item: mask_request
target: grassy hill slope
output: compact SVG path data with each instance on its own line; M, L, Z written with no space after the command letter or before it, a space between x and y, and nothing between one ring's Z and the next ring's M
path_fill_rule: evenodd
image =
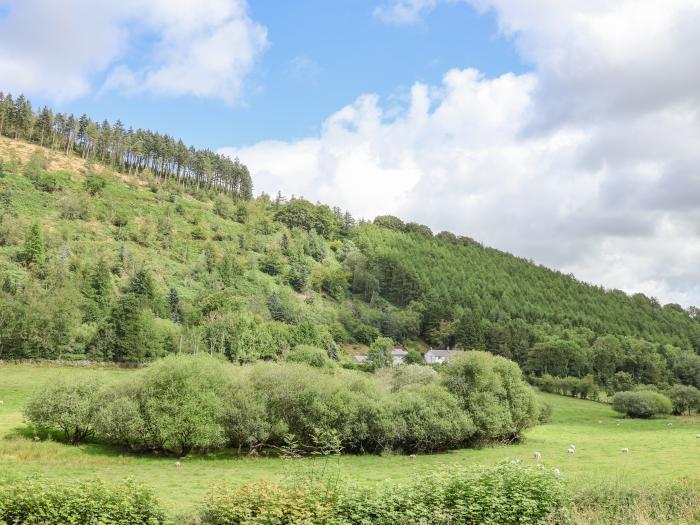
M111 360L143 360L174 351L208 351L241 361L278 356L300 344L318 346L341 358L347 345L369 345L381 335L421 349L424 345L481 348L510 357L534 374L577 375L593 374L599 383L612 384L614 374L624 372L636 383L700 383L700 322L677 305L663 305L640 294L632 296L579 282L574 278L448 233L433 234L426 227L383 216L372 224L355 222L349 214L301 200L286 201L263 196L251 201L233 201L231 197L157 180L146 168L137 177L116 173L104 165L87 163L79 157L0 137L0 218L0 358L85 358Z

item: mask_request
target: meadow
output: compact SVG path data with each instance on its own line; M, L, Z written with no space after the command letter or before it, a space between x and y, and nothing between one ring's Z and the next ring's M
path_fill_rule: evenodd
M552 421L527 431L523 443L430 455L418 455L415 459L402 455L362 456L344 456L330 460L324 466L329 474L359 485L406 482L446 466L489 464L520 459L524 465L534 465L533 452L540 451L546 469L558 468L573 491L594 490L602 486L618 487L649 487L684 479L700 482L700 419L696 417L670 417L647 420L631 420L622 418L607 405L548 394L540 394L553 408ZM59 376L78 376L86 371L78 367L4 364L0 366L0 445L0 482L32 476L74 480L98 478L114 482L128 477L155 487L161 501L173 516L188 514L202 500L210 486L226 481L232 484L294 476L305 470L314 468L314 460L289 460L277 458L238 458L234 451L187 457L177 469L173 457L136 456L110 446L95 444L71 446L55 441L34 441L22 417L23 405L33 392ZM134 372L124 369L109 368L99 371L108 379ZM571 444L576 444L576 454L569 455L566 448ZM629 454L621 454L622 447L630 448Z

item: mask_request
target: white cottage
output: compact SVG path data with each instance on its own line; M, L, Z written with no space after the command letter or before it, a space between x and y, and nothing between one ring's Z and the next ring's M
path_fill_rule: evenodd
M404 362L405 358L408 354L408 353L404 348L399 346L395 346L392 350L391 354L392 358L392 363L395 365L401 364Z
M464 352L460 350L452 350L448 347L447 349L431 349L424 354L424 359L427 364L442 364L452 356L461 354Z

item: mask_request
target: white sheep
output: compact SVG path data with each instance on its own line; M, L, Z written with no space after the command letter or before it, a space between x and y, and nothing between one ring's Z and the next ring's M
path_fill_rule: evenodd
M575 449L570 447L570 448L567 449L567 453L571 455L573 455L575 453Z
M417 454L413 454L409 455L409 457L410 459L415 460L417 456L415 455Z
M544 465L543 465L539 463L536 466L537 469L540 470L544 470Z
M561 473L559 469L558 468L554 468L553 471L554 475L556 478L560 478L561 477Z
M33 437L33 441L37 442L40 441L40 437L36 435L34 436Z
M180 461L176 461L174 465L178 468L181 467L181 463Z
M671 427L672 425L673 427L673 423L668 423L667 426Z
M624 454L629 453L629 448L625 447L626 448L622 448L621 451Z
M519 465L521 462L521 460L519 459L513 459L512 461L511 459L511 464L515 465Z
M537 451L535 451L533 455L533 456L536 461L540 461L542 457L542 456L541 452Z
M696 437L698 439L700 439L700 434L697 434Z
M0 400L0 406L4 405L4 401L2 400Z
M576 449L575 445L571 444L570 446L569 444L569 448L573 449L574 450Z

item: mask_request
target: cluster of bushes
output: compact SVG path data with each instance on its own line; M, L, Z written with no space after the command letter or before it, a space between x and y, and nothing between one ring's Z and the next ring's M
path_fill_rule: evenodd
M641 418L650 418L656 415L671 414L673 407L673 403L668 397L661 393L651 390L639 390L635 391L630 391L618 392L613 398L612 403L613 409L630 417Z
M329 491L325 486L303 485L289 487L263 482L235 489L225 486L218 487L211 491L201 515L202 525L260 525L272 523L283 525L309 524L344 525L352 524L393 525L425 524L438 525L468 525L477 523L507 525L530 525L551 523L560 517L564 499L561 484L552 476L508 465L492 468L461 471L452 470L420 479L407 486L395 486L371 489L343 488Z
M109 486L99 481L72 483L64 481L58 482L48 482L41 480L27 480L0 486L0 524L5 525L34 524L81 524L120 525L157 525L165 523L165 516L151 489L130 481L126 481L113 486Z
M533 381L542 391L562 395L594 400L598 399L600 393L600 389L595 383L592 375L588 375L580 378L576 377L556 377L545 373L541 378L534 377Z
M630 382L625 384L626 388L622 390L613 398L614 408L620 412L635 417L650 417L656 414L690 415L695 411L700 412L700 390L692 386L678 384L668 387L660 388L654 385L636 385ZM562 395L594 400L598 399L603 389L594 382L593 376L588 375L581 378L573 377L557 377L546 374L541 377L534 377L530 380L539 387L542 391ZM616 378L622 375L616 373ZM652 392L650 395L644 392Z
M475 523L509 525L533 525L560 522L565 501L562 484L551 475L509 465L501 465L496 467L446 471L419 479L406 486L382 486L371 489L304 481L289 483L257 482L234 488L227 485L215 486L189 522L204 525L407 525L420 524L443 525L470 525ZM60 483L34 479L0 486L0 525L64 523L114 525L160 525L168 522L151 489L129 481L110 486L98 481L74 483Z
M469 352L442 368L443 373L426 376L416 364L396 371L396 377L386 384L380 377L337 367L262 362L252 365L236 366L211 357L178 355L167 357L119 382L102 384L93 377L72 383L58 381L47 386L28 403L24 415L39 433L59 429L70 443L97 438L138 451L156 451L186 456L191 450L212 450L231 446L240 449L283 449L292 445L301 455L327 446L348 452L379 452L387 450L430 452L518 438L524 429L536 423L541 410L516 363L482 352ZM314 361L318 356L303 347L296 355Z

